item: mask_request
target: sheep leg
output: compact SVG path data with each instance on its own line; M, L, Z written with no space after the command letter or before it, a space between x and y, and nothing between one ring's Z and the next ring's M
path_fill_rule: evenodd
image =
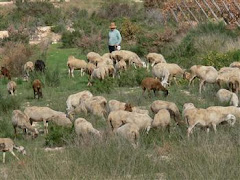
M70 78L71 76L71 69L69 67L68 72Z
M178 85L178 83L175 76L173 78L175 82L176 85Z
M152 126L148 126L146 130L146 134L148 134L151 127Z
M80 72L81 74L81 78L83 75L83 68L81 68Z
M189 87L192 83L192 82L196 77L197 76L193 76L189 81Z
M144 95L146 88L143 88L142 96L143 95Z
M214 130L215 134L217 132L216 125L217 124L212 124L212 126Z
M189 139L190 135L191 134L193 129L195 125L191 126L187 129L187 135Z
M45 135L48 134L48 124L46 120L43 120L44 126L44 131Z
M200 84L199 85L199 94L201 94L201 91L204 84L204 80L201 80Z
M20 160L11 149L10 153L18 160Z
M3 152L3 163L4 165L5 161L6 152Z

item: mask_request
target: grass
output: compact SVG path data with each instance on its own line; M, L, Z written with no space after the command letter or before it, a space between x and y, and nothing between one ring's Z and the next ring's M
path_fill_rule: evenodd
M94 127L105 133L101 141L94 139L84 141L80 138L75 137L74 133L65 139L64 151L54 152L45 152L46 143L44 135L40 135L37 139L33 140L24 137L20 134L15 141L18 145L22 145L26 148L28 155L24 156L17 153L21 160L18 163L8 152L6 158L6 165L0 164L0 178L5 173L9 179L238 179L240 174L239 171L240 155L239 151L240 141L240 136L239 132L240 128L239 122L232 128L226 125L218 126L218 133L214 134L212 130L207 137L206 132L199 129L195 130L193 135L189 141L186 137L186 127L179 127L172 124L170 135L167 131L155 130L151 130L149 134L141 133L140 142L140 147L136 150L127 142L121 139L115 137L109 132L105 121L96 116L79 114L78 117L83 117L92 123ZM73 55L78 58L82 59L86 59L86 55L81 53L78 48L64 49L59 45L51 45L47 54L47 58L46 62L49 75L35 74L33 76L41 79L44 84L42 100L33 99L33 92L31 86L31 81L27 82L15 79L18 84L16 97L9 97L6 88L7 80L3 79L0 80L0 137L14 137L11 122L11 114L13 109L19 109L23 110L26 105L48 106L53 109L65 112L67 97L71 94L88 89L87 84L88 79L87 76L80 77L80 72L75 70L75 78L69 78L66 63L69 55ZM181 113L183 104L187 102L192 102L198 107L204 108L214 105L218 105L215 96L217 89L215 85L207 85L206 91L201 95L198 94L198 81L193 82L194 86L188 87L187 82L183 80L179 80L180 86L173 84L169 89L169 96L165 97L160 93L155 97L152 92L151 97L146 94L142 97L142 91L138 86L130 87L119 87L115 86L113 90L109 92L95 92L94 95L103 95L107 100L116 99L120 101L129 102L136 106L142 106L148 110L152 102L158 99L175 102ZM187 66L189 62L181 62L183 67ZM48 83L56 80L60 83ZM186 91L190 91L190 95L186 95ZM153 113L149 114L153 117Z

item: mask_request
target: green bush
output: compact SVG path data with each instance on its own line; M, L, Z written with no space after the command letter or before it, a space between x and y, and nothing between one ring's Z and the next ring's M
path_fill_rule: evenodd
M2 92L0 92L0 110L1 114L4 113L6 113L15 109L19 109L20 108L20 104L21 100L19 98L15 97L4 97L2 96Z
M51 31L55 33L61 33L65 31L66 29L64 24L57 24L57 25L51 28Z
M56 146L61 146L66 145L72 138L73 140L73 129L71 128L69 128L58 126L55 124L51 122L50 122L48 127L49 131L45 139L46 140L45 143L46 145L51 147Z
M151 77L150 71L149 73L145 68L141 68L135 69L132 67L126 71L121 73L121 75L120 79L117 80L118 86L123 87L132 87L140 85L142 80L146 77Z
M112 93L110 92L114 91L114 86L115 88L116 84L113 78L109 77L101 81L99 80L94 80L93 85L89 87L89 89L93 94L106 93Z
M47 86L54 87L58 87L60 84L60 74L58 66L53 70L51 71L52 70L47 70L45 73L45 81Z
M76 46L76 42L77 38L80 38L82 36L80 32L78 31L71 32L67 31L63 33L62 36L62 40L61 38L62 42L62 46L65 48L77 47Z

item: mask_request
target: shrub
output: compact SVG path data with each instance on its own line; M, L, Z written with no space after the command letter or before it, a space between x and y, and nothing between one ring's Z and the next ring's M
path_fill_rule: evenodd
M141 28L136 24L132 22L131 21L129 18L125 18L123 21L122 26L121 24L121 28L120 30L124 39L129 40L134 40L136 39L136 35L140 33L141 32Z
M0 112L2 113L6 113L15 109L19 109L20 107L20 99L16 97L9 97L5 98L2 96L2 92L0 92Z
M65 31L66 29L64 24L62 22L61 24L57 24L57 25L51 28L51 31L55 33L61 33Z
M57 66L53 71L47 70L45 74L45 81L47 86L54 87L58 87L60 84L60 76L59 67Z
M72 128L69 128L58 126L55 124L51 122L50 122L48 127L49 131L45 139L46 141L45 143L46 145L51 147L56 146L61 146L65 145L72 139L73 133L72 134L73 130Z
M81 37L81 33L78 31L71 32L67 31L63 33L62 36L62 40L61 38L62 42L62 46L65 48L69 48L74 47L76 46L75 41L76 43L76 39Z
M29 59L33 54L33 49L30 48L30 46L25 44L19 43L8 42L4 47L3 55L2 60L2 65L6 66L10 71L11 75L22 75L23 73L23 66Z
M105 79L101 81L96 79L95 81L94 79L93 86L89 87L89 89L93 94L106 93L111 93L114 89L115 84L116 86L114 79L110 77L109 77L105 78Z

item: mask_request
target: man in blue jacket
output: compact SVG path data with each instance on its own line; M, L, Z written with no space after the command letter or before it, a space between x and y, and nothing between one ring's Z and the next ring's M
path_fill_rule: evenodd
M121 45L120 44L122 39L120 32L116 29L116 26L114 22L112 22L109 27L110 28L109 35L109 52L111 53L113 51L117 50L117 47Z

